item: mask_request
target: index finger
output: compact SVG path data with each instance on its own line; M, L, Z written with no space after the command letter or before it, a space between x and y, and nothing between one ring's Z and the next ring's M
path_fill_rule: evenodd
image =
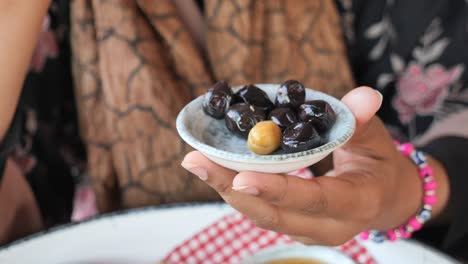
M192 153L187 154L182 164L183 167L200 177L200 170L202 170L202 179L211 187L220 194L222 198L234 208L255 219L260 218L256 216L277 216L278 214L277 209L272 205L255 197L239 192L235 192L232 188L232 181L237 173L212 162L201 153L197 151L190 152ZM273 219L278 217L269 217Z
M367 176L357 173L348 173L339 175L335 177L320 177L309 180L300 178L295 176L259 173L251 172L241 172L233 179L233 189L243 192L243 190L257 190L255 195L265 201L279 207L281 209L298 211L301 213L309 215L333 217L338 219L364 216L362 210L371 210L366 205L372 203L373 192L369 191L368 184L364 178Z

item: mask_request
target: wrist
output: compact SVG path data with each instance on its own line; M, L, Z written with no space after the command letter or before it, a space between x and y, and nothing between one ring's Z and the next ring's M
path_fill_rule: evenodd
M401 197L399 202L400 206L400 212L401 224L421 209L424 192L422 179L419 175L418 169L413 162L406 157L400 154L399 157L400 171L404 172L405 176L404 175L405 182L401 184L402 188L399 188L396 197ZM438 200L432 209L432 222L439 220L441 215L445 215L445 213L449 198L449 186L448 177L445 169L440 162L426 154L428 165L433 169L433 176L437 186L435 192Z
M448 198L448 181L445 172L437 161L427 158L421 151L417 151L411 143L406 143L397 146L399 150L406 158L410 159L417 169L417 174L408 163L397 156L395 165L399 165L393 167L395 175L394 179L394 200L391 202L393 210L386 211L394 223L401 221L401 217L407 218L405 215L413 215L405 223L386 231L378 231L374 230L361 232L360 237L365 240L370 239L376 242L382 242L386 240L394 241L400 238L410 238L412 233L421 229L425 223L431 219L435 208L437 215L445 208ZM442 181L442 190L438 190L443 196L440 202L437 198L437 183L434 173L441 173L437 178ZM422 198L419 206L416 206L416 199L418 196ZM415 184L415 178L421 178L421 184ZM418 211L412 214L411 211ZM434 169L431 164L436 166ZM415 187L422 186L422 188Z

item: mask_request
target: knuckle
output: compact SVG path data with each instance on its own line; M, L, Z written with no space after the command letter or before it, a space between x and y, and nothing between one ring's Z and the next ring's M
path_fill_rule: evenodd
M284 178L283 177L284 181L282 182L283 183L278 185L279 189L275 192L271 192L268 198L267 198L270 202L275 204L279 204L283 202L287 196L288 191L288 181ZM267 193L269 192L264 192Z
M219 193L222 194L226 194L230 192L231 190L231 184L226 182L217 182L212 184L213 188Z
M313 214L315 214L319 212L324 211L327 206L327 201L323 199L318 199L320 200L312 200L308 202L304 208L301 208L301 213L308 214L308 215Z
M278 231L280 228L280 221L278 215L274 214L266 214L268 215L261 216L251 221L257 226L261 228L269 230Z
M300 211L306 214L314 214L325 210L328 206L328 201L320 185L317 181L311 181L310 184L310 193L312 194L316 193L318 195L314 195L310 197L303 208Z

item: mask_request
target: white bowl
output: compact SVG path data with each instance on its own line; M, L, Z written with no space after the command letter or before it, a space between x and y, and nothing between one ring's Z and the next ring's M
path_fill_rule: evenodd
M252 171L268 173L285 173L293 171L313 165L327 156L334 150L347 142L353 134L355 129L355 120L353 114L345 105L335 98L320 92L310 89L306 89L306 100L326 100L332 107L336 113L337 117L335 124L329 131L327 143L319 147L301 152L285 154L280 150L270 155L258 155L252 152L247 146L246 140L236 136L226 128L224 119L218 120L211 117L205 114L202 108L203 96L198 97L185 106L178 115L176 124L178 132L182 139L191 146L201 152L208 158L214 162L224 167L237 171ZM276 92L280 84L256 84L256 86L265 91L273 102L274 102ZM241 88L235 87L234 90Z
M320 263L333 264L354 264L354 262L351 258L337 250L333 248L320 246L307 246L299 244L294 244L292 245L283 245L271 247L260 251L251 256L244 259L240 264L257 264L266 263L270 261L286 259L301 259L314 260Z

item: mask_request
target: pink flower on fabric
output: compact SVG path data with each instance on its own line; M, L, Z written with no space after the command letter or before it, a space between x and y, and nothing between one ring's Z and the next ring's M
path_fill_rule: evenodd
M59 51L57 41L55 34L51 31L49 29L50 24L49 17L45 17L42 27L42 31L39 36L38 42L32 57L31 64L31 70L34 72L41 72L48 58L54 58L58 56Z
M72 221L82 221L87 219L98 214L98 210L97 207L95 194L90 185L84 185L77 187L75 194L73 210L71 218Z
M400 121L405 124L409 123L413 119L416 114L428 114L432 113L438 109L448 95L448 87L459 79L464 69L462 65L458 65L447 70L445 67L439 64L434 64L425 69L420 65L415 63L411 63L401 77L397 80L396 84L397 94L393 101L393 105L398 112Z

